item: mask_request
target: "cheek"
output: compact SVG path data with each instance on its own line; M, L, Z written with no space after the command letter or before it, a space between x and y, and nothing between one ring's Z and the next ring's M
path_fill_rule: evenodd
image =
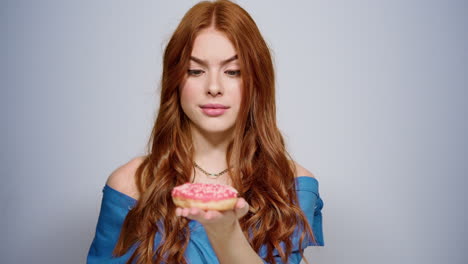
M242 99L243 89L243 85L241 81L239 81L236 86L235 93L236 98L236 102L239 106L240 104Z
M241 79L237 79L232 78L225 80L225 86L228 93L232 95L230 96L241 97L242 95L243 83ZM229 78L228 76L227 78Z
M197 92L197 84L189 80L185 82L181 89L180 96L181 94L181 101L182 105L189 103L191 100L192 102L194 97L195 99Z

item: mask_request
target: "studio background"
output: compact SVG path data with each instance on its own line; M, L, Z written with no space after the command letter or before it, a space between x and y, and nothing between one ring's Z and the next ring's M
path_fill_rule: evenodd
M316 176L324 206L322 211L325 247L308 247L305 252L307 259L313 264L468 263L467 196L467 76L468 52L467 29L468 5L466 1L304 1L236 1L252 15L273 52L277 77L277 105L278 123L293 157ZM95 232L105 180L113 170L144 151L155 118L163 48L183 15L196 1L86 1L1 1L0 17L2 64L1 79L2 139L1 176L1 263L84 263Z

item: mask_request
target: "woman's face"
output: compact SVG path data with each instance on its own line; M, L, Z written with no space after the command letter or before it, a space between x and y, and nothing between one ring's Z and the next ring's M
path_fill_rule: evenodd
M228 38L221 32L211 28L200 31L195 39L187 72L187 77L181 88L181 105L183 110L191 121L191 125L203 132L213 133L228 132L233 128L239 111L241 101L242 79L240 75L240 68L235 48Z

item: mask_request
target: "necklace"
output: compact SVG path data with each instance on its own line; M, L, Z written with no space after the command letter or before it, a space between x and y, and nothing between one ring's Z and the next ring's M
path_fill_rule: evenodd
M209 173L203 169L195 162L194 163L195 167L199 169L201 171L208 177L212 179L216 179L221 175L227 172L230 169L226 169L216 174L217 173Z

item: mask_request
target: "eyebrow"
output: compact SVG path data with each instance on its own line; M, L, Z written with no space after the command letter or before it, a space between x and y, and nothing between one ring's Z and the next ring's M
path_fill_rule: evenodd
M193 56L190 56L190 60L192 60L204 66L208 66L208 65L207 61L201 59ZM239 59L238 58L237 54L227 59L222 61L221 64L221 65L225 65L226 64L237 59Z

